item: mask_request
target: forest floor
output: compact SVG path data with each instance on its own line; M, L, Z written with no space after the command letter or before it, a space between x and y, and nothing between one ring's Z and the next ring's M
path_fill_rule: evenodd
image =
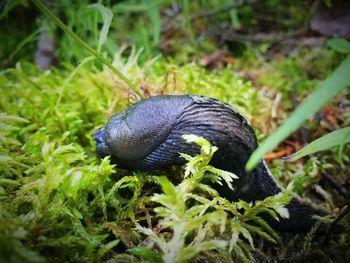
M29 36L10 52L20 30L4 36L0 66L0 262L254 262L350 262L350 216L349 209L350 187L350 145L346 144L306 157L296 162L288 162L282 158L292 154L321 136L350 125L350 92L346 89L324 106L295 132L264 157L276 181L287 191L284 195L250 205L243 202L225 203L209 185L203 192L202 180L210 170L209 163L211 155L203 152L192 160L193 169L174 167L164 170L145 173L124 170L111 163L108 157L101 160L97 157L92 134L114 114L124 110L141 98L97 59L84 55L73 40L61 36L60 48L52 50L56 57L49 64L49 69L43 70L33 54L41 48ZM134 45L122 45L117 48L107 39L106 53L113 58L113 65L136 85L143 97L172 94L194 94L213 97L229 104L243 115L253 128L260 143L274 132L319 84L330 75L346 56L330 46L324 36L305 33L284 39L276 44L269 42L269 34L254 34L255 39L232 41L228 37L242 37L242 34L211 34L215 41L206 41L202 46L191 41L191 28L187 27L185 18L185 29L176 31L173 27L162 24L163 31L157 53L149 40L139 45L147 30L143 27L132 33ZM298 196L318 207L329 211L330 216L324 218L308 233L279 233L268 227L258 213L267 211L276 216L292 195ZM199 18L208 14L196 13L191 18L196 30L204 28ZM213 150L207 142L196 140L202 147ZM318 230L322 221L326 225L323 234ZM215 178L230 176L219 171ZM95 21L96 16L86 16L86 21ZM74 19L74 14L66 14L67 18ZM188 43L179 46L184 37ZM9 33L10 25L1 34ZM24 36L29 32L22 28ZM189 191L184 185L192 185Z

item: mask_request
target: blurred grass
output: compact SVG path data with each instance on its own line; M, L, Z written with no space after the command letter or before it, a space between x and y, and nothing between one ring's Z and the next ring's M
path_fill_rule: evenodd
M321 137L307 145L297 152L292 155L285 158L285 160L293 162L305 156L313 154L322 151L330 149L336 146L340 146L344 147L344 145L350 142L350 127L346 127L329 133Z
M110 10L101 5L90 6L96 8L101 11L104 20L104 24L102 29L100 33L99 41L97 49L91 48L88 43L87 43L72 31L39 0L33 0L36 6L47 16L59 27L76 42L79 46L87 51L91 55L97 58L122 80L139 96L143 99L143 96L135 85L123 74L116 68L113 65L110 61L101 54L100 50L105 41L106 41L108 32L112 17Z
M317 89L310 94L307 98L290 116L283 125L282 125L265 141L256 149L246 164L246 170L252 170L262 158L264 154L274 149L279 143L285 139L292 133L300 127L302 123L315 113L324 105L331 100L343 90L350 85L350 77L349 73L350 63L350 54L345 59L332 73L328 78L323 81Z
M197 51L214 52L218 46L216 37L210 34L211 30L222 31L230 27L237 28L247 27L256 30L260 30L259 17L253 16L256 10L264 10L267 15L276 16L284 19L276 19L275 23L267 25L274 30L297 29L303 22L304 15L308 11L306 3L301 2L287 1L284 6L276 5L276 0L263 1L255 4L236 2L212 0L188 1L173 2L169 0L150 1L146 0L130 0L128 1L113 2L107 1L101 3L114 14L114 19L110 31L110 36L104 45L106 54L111 56L123 45L132 43L138 50L143 46L146 50L140 59L144 62L165 51L179 58L184 57L184 62L191 60ZM92 2L88 0L79 0L74 2L68 1L48 2L49 9L54 13L74 32L87 42L92 48L97 49L100 32L99 25L103 22L103 18L96 12L88 7ZM33 32L38 29L43 22L43 18L35 9L31 1L15 1L7 0L2 3L3 8L0 17L4 31L0 32L2 38L6 39L10 31L11 38L1 44L5 51L9 51L28 36L27 32ZM51 28L52 34L57 35L56 42L58 61L79 61L85 57L86 53L71 41L68 35L62 35L55 28ZM12 65L23 57L28 60L28 56L35 48L35 44L23 46L23 50L14 61L8 57L9 52L1 53L0 58L4 65ZM177 39L167 44L169 37ZM267 23L262 17L260 22ZM238 8L231 8L237 3ZM228 7L228 12L222 11ZM12 45L6 45L12 41Z

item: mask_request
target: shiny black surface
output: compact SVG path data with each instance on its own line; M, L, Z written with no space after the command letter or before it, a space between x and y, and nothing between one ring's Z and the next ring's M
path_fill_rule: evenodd
M213 185L222 196L232 201L242 199L249 202L263 199L282 191L275 183L266 165L262 162L250 173L245 172L244 167L249 157L258 146L255 133L245 119L229 105L212 98L193 95L182 95L180 96L159 96L138 102L125 111L115 115L102 127L95 132L94 136L97 152L101 157L111 154L113 162L124 168L136 170L151 170L172 165L180 165L185 163L184 159L179 156L179 152L194 155L199 154L199 147L184 141L181 136L185 134L193 134L204 137L220 149L213 156L212 165L218 168L232 172L240 177L235 182L235 191L230 190L226 185ZM288 208L291 216L291 220L282 219L278 222L268 219L274 228L287 231L308 231L315 221L311 218L313 211L309 206L300 204L297 200L293 199Z

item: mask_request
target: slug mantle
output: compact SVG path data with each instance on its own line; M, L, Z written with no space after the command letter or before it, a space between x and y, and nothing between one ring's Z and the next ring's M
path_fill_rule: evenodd
M244 117L227 104L213 98L194 95L171 95L167 96L156 96L136 103L126 110L111 117L109 121L95 132L93 137L96 142L96 152L101 157L110 155L113 163L115 163L120 167L133 170L152 170L173 165L185 165L185 161L178 153L185 153L193 156L199 154L200 148L196 145L188 143L181 138L182 135L191 134L203 137L219 148L212 158L211 164L220 169L232 172L240 178L235 181L235 191L230 190L228 186L216 184L212 186L224 197L231 201L236 201L240 199L250 202L263 199L281 192L281 190L276 184L269 170L263 160L252 172L246 172L244 168L251 154L258 146L256 137L254 132ZM293 198L288 206L290 218L277 221L269 220L269 224L277 230L299 232L308 231L316 221L312 217L315 211L308 204L303 204Z

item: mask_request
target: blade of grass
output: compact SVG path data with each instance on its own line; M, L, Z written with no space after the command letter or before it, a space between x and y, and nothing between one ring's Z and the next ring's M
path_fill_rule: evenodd
M36 30L19 43L13 52L10 54L9 59L9 60L13 60L13 59L22 49L25 45L35 40L38 34L41 33L42 29L41 28L37 30Z
M190 4L189 0L182 0L183 12L183 20L184 26L190 39L192 46L195 47L195 52L197 52L197 45L194 32L190 21Z
M151 21L152 25L153 40L153 44L156 45L159 43L161 30L161 21L159 7L159 3L157 2L152 1L148 0L145 0L145 3L148 7L147 11L146 11L148 16Z
M252 170L263 157L264 154L270 151L297 129L306 120L315 113L325 104L333 98L342 90L350 85L350 54L345 59L332 73L328 78L321 83L319 87L311 94L307 98L291 115L282 126L281 126L256 149L251 156L246 165L246 170L248 171Z
M127 84L127 86L131 88L142 100L144 97L142 94L132 82L123 74L116 68L112 65L112 63L101 54L89 46L88 44L72 31L58 18L39 0L32 0L35 5L59 27L66 33L79 45L83 48L89 53L94 56L98 59L104 64L114 73Z
M103 25L99 36L98 49L97 49L100 53L103 44L106 42L109 30L113 16L113 14L110 9L107 8L101 4L97 3L99 4L93 4L88 7L89 8L93 8L98 10L101 14L103 18Z
M113 12L116 13L123 13L121 14L134 12L136 13L139 12L143 12L147 10L148 8L147 4L143 3L134 4L121 2L123 3L119 3L113 6Z
M325 135L315 140L309 144L307 145L297 152L291 155L284 158L284 160L292 162L297 160L307 155L308 155L321 151L329 149L333 147L345 144L350 142L350 126L332 132Z
M0 5L0 10L2 10L2 12L0 14L0 21L6 16L7 16L9 12L19 4L20 4L21 1L19 0L10 0L8 1L3 1Z
M151 44L149 39L147 30L144 24L142 23L140 23L139 29L138 33L141 38L142 45L145 51L146 56L147 60L150 60L151 58Z
M59 95L55 105L55 109L57 113L58 109L58 107L60 103L66 88L68 84L71 80L76 74L80 68L81 68L88 63L94 59L94 57L90 56L83 59L83 60L73 71L65 80L63 85L59 93Z
M231 25L233 29L237 30L240 26L240 24L237 13L237 9L235 8L230 8L229 13L229 14L231 21ZM237 0L226 0L224 1L225 5L229 7L233 5L238 5Z
M133 255L145 260L148 262L157 263L162 263L164 262L162 258L157 254L148 248L144 247L136 247L126 250Z

